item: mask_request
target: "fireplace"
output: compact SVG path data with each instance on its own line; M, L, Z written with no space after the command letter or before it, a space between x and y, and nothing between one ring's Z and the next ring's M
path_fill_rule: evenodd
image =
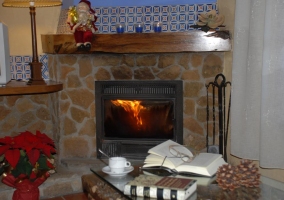
M96 120L96 130L97 152L99 148L111 156L123 156L130 159L144 159L149 149L166 140L170 139L182 144L183 140L183 82L179 80L159 81L161 80L149 81L139 81L95 81ZM98 153L97 158L103 158L103 155Z

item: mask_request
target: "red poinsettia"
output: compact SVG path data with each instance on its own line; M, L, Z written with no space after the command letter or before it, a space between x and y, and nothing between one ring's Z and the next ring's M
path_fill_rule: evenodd
M56 152L55 147L53 140L44 134L38 131L34 134L28 131L25 131L14 137L7 136L3 138L0 138L0 174L1 174L8 169L11 174L16 177L35 179L37 176L38 171L48 171L55 168L52 162L53 156Z

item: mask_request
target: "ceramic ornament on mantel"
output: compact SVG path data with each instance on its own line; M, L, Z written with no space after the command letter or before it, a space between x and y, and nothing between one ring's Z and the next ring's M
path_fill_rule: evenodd
M197 25L191 25L190 27L198 29L199 28L203 31L207 32L211 30L215 30L219 27L224 27L223 22L224 24L225 18L225 16L221 14L217 14L217 12L216 10L212 10L206 13L203 13L199 15L198 16L198 20L196 24Z
M74 36L76 43L77 49L80 51L89 51L91 48L91 44L93 36L94 33L98 30L95 25L95 23L97 20L97 16L95 11L91 8L91 4L89 1L85 0L81 0L78 4L77 6L73 6L69 8L67 22L69 24L71 31L74 35Z

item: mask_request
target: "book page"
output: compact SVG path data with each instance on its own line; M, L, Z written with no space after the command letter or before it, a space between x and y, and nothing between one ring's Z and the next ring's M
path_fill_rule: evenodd
M167 161L168 160L173 164L171 165L177 166L183 163L184 161L180 158L174 155L170 152L170 146L174 146L174 149L179 152L189 156L192 157L193 157L191 151L182 145L170 140L167 141L162 143L152 148L148 151L148 153L153 154L159 156L163 158L162 160L163 162L164 157L167 157Z
M227 163L223 160L222 155L218 154L208 153L200 153L199 155L195 157L193 161L189 163L184 163L177 167L176 168L177 171L182 172L188 172L196 174L198 174L206 176L213 176L216 172L220 165L226 164Z
M201 153L195 157L192 162L188 163L192 166L205 167L205 168L207 167L216 160L222 157L223 156L219 154L209 153Z
M172 169L176 167L172 162L167 159L164 159L164 157L158 156L153 154L149 154L151 155L148 155L144 161L145 164L144 167L162 166L161 165L168 168Z

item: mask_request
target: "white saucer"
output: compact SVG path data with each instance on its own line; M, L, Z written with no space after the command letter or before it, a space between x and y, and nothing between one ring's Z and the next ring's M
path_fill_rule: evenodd
M134 167L133 166L127 167L124 169L124 172L120 173L111 172L111 170L109 166L106 166L102 168L102 171L105 173L109 174L110 176L114 176L118 177L119 176L123 176L129 173L134 170Z

